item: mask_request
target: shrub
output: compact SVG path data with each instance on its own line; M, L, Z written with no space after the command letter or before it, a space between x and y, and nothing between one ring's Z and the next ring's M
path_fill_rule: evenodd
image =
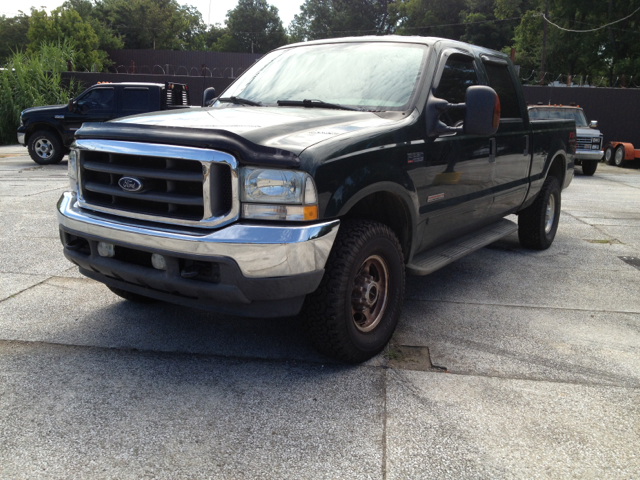
M67 86L63 85L60 73L67 70L67 60L74 61L74 54L73 45L66 41L61 44L43 44L38 51L26 54L19 52L14 52L0 72L0 144L16 144L16 130L19 126L20 114L26 108L46 105L65 104L80 91L80 84L72 79Z

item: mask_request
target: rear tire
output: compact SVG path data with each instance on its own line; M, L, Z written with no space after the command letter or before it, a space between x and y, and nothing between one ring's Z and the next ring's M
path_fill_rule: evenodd
M556 235L560 215L561 205L561 196L560 185L558 179L554 177L548 177L545 181L542 188L533 204L528 207L519 214L518 221L518 235L520 242L523 247L539 250L544 250L550 247Z
M381 352L394 333L400 314L404 296L405 276L403 253L397 238L391 229L385 225L376 222L360 220L344 220L341 225L325 267L325 274L317 290L306 297L303 313L308 333L312 342L321 353L332 358L349 363L359 363L369 359Z
M159 302L159 300L117 288L113 287L106 285L113 293L126 300L131 301L137 303L148 304L155 303Z
M65 152L61 141L57 134L47 130L40 130L31 135L28 142L28 152L33 160L40 165L50 165L59 163L62 159Z
M605 147L604 151L603 160L606 164L611 165L613 165L614 150L611 144L607 144Z
M625 149L623 145L618 145L620 146L617 146L614 152L614 162L615 166L622 167L624 162L625 156Z
M598 161L594 160L583 160L582 163L582 171L585 176L592 176L596 172L598 164Z

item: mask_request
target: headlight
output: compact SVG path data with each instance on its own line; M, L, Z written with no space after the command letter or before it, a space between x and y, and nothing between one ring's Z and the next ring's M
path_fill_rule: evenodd
M313 180L307 173L299 171L255 168L243 168L243 177L242 200L243 204L242 217L247 218L278 220L292 220L297 221L314 220L318 218L316 189Z
M77 187L77 161L78 155L76 150L71 150L68 156L68 170L69 184L72 191L76 193Z
M24 126L24 121L22 116L20 116L20 121L19 125L20 127Z

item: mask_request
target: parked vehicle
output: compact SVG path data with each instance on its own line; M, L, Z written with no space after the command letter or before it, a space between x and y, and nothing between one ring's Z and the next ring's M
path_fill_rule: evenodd
M635 148L633 144L626 142L613 141L606 145L604 151L604 161L610 165L615 165L619 167L622 167L631 160L636 160L640 159L640 150Z
M577 148L575 156L575 161L576 165L581 165L583 174L591 177L597 169L598 162L603 158L604 153L602 148L603 142L603 134L597 128L598 122L594 120L587 122L583 109L578 106L548 105L539 105L533 106L529 106L529 116L531 120L542 119L565 119L574 120L576 124Z
M221 312L260 317L278 317L302 313L312 339L321 352L346 362L361 362L381 352L395 330L404 298L405 272L424 276L516 230L522 246L546 250L554 240L560 215L561 192L574 178L575 121L530 121L519 80L506 54L454 41L435 38L392 36L330 39L286 46L267 54L225 90L212 106L173 114L146 114L105 123L87 123L77 132L68 167L72 186L59 200L58 217L65 256L87 276L107 285L116 294L131 301L164 301ZM518 213L518 225L503 217Z
M29 108L21 112L20 125L17 131L17 138L19 143L26 146L32 159L40 165L58 164L68 152L76 131L86 122L101 122L125 116L155 111L189 107L188 85L173 83L160 84L154 83L132 83L100 83L89 88L66 105L49 106Z

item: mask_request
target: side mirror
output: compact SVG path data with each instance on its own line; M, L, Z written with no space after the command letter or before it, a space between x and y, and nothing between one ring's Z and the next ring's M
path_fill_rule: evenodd
M202 105L203 107L211 105L216 97L216 93L215 88L211 87L210 87L206 89L205 88L203 95L203 100Z
M68 102L68 110L71 112L73 112L75 107L74 103L73 98L70 98Z
M594 120L593 120L591 121L590 122L589 127L594 129L598 127L598 121Z
M467 89L465 100L466 105L463 129L466 134L487 136L494 135L498 129L500 121L500 103L499 98L495 91L491 88L486 86L472 86Z
M437 98L431 92L427 101L426 112L427 133L429 137L433 137L460 132L467 134L489 136L495 134L498 129L500 120L500 104L499 97L493 89L487 86L472 86L467 88L465 96L465 103L455 104L449 103L445 100ZM465 110L463 126L448 126L439 119L440 115L448 110Z

